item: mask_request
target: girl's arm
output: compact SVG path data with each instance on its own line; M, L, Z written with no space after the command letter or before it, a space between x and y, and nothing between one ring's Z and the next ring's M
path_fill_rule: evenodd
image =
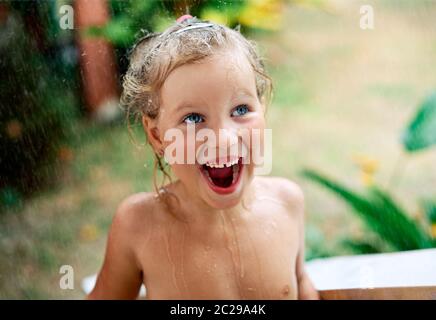
M131 227L133 222L131 213L129 216L129 204L121 204L113 220L108 238L106 252L102 268L97 278L96 284L93 290L87 297L87 299L136 299L142 282L142 273L137 263L132 244L132 236Z
M297 259L297 269L298 295L299 300L319 300L319 294L317 290L316 290L304 268L305 254L305 243L304 220L304 197L302 197L302 201L301 210L299 214L300 226L300 245L298 254Z
M299 244L296 265L296 272L298 287L298 299L319 299L319 295L308 276L304 268L305 254L305 236L304 227L305 213L304 196L303 192L299 186L293 182L284 178L280 178L283 184L281 189L282 195L289 206L289 211L294 221L298 223L299 237Z
M305 268L301 266L297 268L298 293L298 299L303 300L318 300L319 298L319 294L313 285L310 279L304 269Z

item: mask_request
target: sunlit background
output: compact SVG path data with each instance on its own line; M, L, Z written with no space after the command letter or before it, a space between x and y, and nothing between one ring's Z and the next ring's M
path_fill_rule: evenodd
M274 98L267 115L268 126L273 129L273 175L285 176L298 182L305 191L307 212L306 237L307 259L340 255L395 251L436 247L436 150L430 148L436 141L436 1L353 1L307 0L179 1L59 0L55 1L0 1L0 298L84 298L80 283L83 278L98 271L102 263L107 233L113 215L121 199L134 192L152 191L152 153L144 145L145 137L139 124L133 126L133 141L129 137L126 121L118 105L121 75L126 71L128 50L144 30L161 32L179 16L186 13L233 27L240 26L245 36L258 41L274 83ZM75 290L59 289L59 270L63 264L74 267ZM373 8L374 22L373 29L361 28L361 6L368 4ZM73 21L69 20L64 5L72 5L74 11Z

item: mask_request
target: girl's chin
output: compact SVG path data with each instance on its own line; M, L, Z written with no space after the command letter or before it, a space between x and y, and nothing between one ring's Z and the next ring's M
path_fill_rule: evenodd
M239 190L229 195L221 196L223 195L218 195L208 192L202 196L204 201L211 207L215 209L220 210L229 209L234 207L239 204L242 198L242 190Z

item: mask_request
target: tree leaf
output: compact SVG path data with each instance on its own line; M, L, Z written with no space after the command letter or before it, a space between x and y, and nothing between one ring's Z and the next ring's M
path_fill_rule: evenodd
M417 113L404 132L402 138L402 142L407 152L415 152L429 147L436 144L436 91L429 95L421 105Z

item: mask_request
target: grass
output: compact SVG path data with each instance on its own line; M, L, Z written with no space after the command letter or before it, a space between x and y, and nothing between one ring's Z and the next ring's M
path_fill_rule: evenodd
M349 253L341 244L343 240L363 233L362 225L350 213L347 207L324 190L307 182L297 173L304 167L317 168L358 189L360 185L359 168L353 161L354 154L363 154L376 158L380 165L375 179L383 185L388 181L399 158L401 176L391 188L409 211L419 213L416 207L417 199L433 196L436 171L429 171L436 161L435 152L422 153L412 157L402 155L399 142L400 131L413 113L416 104L436 85L434 27L435 6L417 6L411 11L409 7L374 4L376 16L376 31L363 31L358 28L358 2L331 2L329 11L295 6L287 9L284 30L276 34L262 34L258 37L267 54L268 65L275 83L276 93L274 102L268 111L268 122L273 131L273 174L284 176L297 181L303 188L306 196L307 220L306 233L308 258ZM137 148L130 141L125 125L106 127L83 123L77 126L72 146L72 159L64 165L57 187L34 197L17 209L11 209L0 217L0 247L4 253L0 256L0 298L84 298L79 283L84 277L97 272L102 262L107 232L113 215L121 199L134 192L151 190L152 159L146 149ZM75 273L75 290L59 290L59 267L65 264L73 266ZM144 141L140 128L135 128L135 134L140 143Z

